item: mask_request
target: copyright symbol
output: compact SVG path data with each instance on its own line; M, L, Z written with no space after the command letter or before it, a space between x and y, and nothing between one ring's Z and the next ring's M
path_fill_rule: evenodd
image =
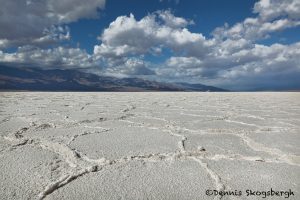
M206 190L206 194L207 196L211 196L212 194L212 190L208 190L210 189Z

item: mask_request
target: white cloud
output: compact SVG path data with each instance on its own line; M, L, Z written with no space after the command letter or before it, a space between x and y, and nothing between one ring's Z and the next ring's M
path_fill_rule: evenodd
M71 39L69 27L67 26L56 26L52 25L51 27L47 28L44 29L43 34L41 37L33 38L35 37L27 38L23 38L9 39L11 40L5 39L0 39L0 49L4 49L10 47L14 47L26 45L32 45L39 46L41 47L60 42Z
M94 60L93 57L82 50L77 48L66 48L60 47L52 49L42 49L30 46L25 46L23 47L19 47L17 52L13 53L5 53L0 50L0 63L4 64L13 65L26 65L31 67L50 68L75 69L74 68L80 69L78 68L87 68L94 67L98 65L97 61Z
M230 55L220 56L215 56L213 55L202 60L192 57L172 57L163 64L164 67L156 69L156 74L159 76L171 81L186 81L198 83L212 84L213 85L237 90L242 89L274 89L299 88L300 82L299 75L300 77L300 42L289 45L275 44L268 46L255 44L250 48L238 51Z
M257 18L247 18L244 22L238 23L231 27L226 26L226 25L223 27L219 27L215 29L213 34L215 38L224 39L231 39L235 40L240 39L245 39L249 40L254 41L261 39L268 38L271 33L283 30L289 28L295 27L300 25L300 20L292 20L285 18L276 20L269 22L261 21L261 19Z
M300 25L300 0L284 0L286 1L278 0L262 0L254 4L254 12L258 14L258 17L254 18L247 18L242 22L238 23L231 27L229 27L226 23L224 27L220 27L216 28L213 34L215 38L222 39L234 39L232 40L241 39L245 39L253 41L264 38L269 37L269 34L289 28L295 27Z
M99 39L102 43L94 47L94 55L105 62L108 67L108 71L127 74L153 75L154 73L149 65L145 66L137 65L140 67L133 67L131 57L133 56L140 57L146 54L156 55L161 53L164 48L172 50L176 55L185 54L196 57L201 57L207 54L212 46L212 42L205 39L205 38L202 34L190 32L186 27L192 23L192 22L183 18L176 17L168 10L166 11L158 11L145 17L140 20L136 20L132 13L130 16L120 16L105 29ZM132 67L129 67L129 62L131 62Z
M89 71L95 73L104 75L117 76L142 76L155 75L154 71L148 68L150 63L143 61L142 59L131 57L133 58L122 58L113 62L113 67L109 66L103 67L104 62L100 59L96 59L96 57L87 53L87 52L78 48L69 48L59 47L51 49L42 49L37 47L29 46L18 47L18 50L14 53L7 53L0 51L0 64L16 66L34 67L38 68L47 69L79 69Z
M254 7L254 12L259 14L260 18L261 18L265 21L269 21L274 19L278 17L279 16L286 16L291 19L300 19L300 1L298 0L261 0L255 4Z
M182 18L176 17L168 11L161 11L154 13L147 16L138 21L132 14L129 17L125 16L121 16L111 23L109 27L105 29L103 33L99 38L101 40L102 44L94 46L94 53L106 57L118 57L144 54L153 52L156 48L169 48L177 53L184 53L199 56L206 54L211 44L205 40L205 37L199 33L191 33L186 27L189 23L188 21Z
M201 63L202 64L201 60L198 59L194 57L170 57L166 62L167 66L171 67L187 68L191 68L200 67Z
M49 15L57 20L57 21L61 23L61 22L66 23L76 21L81 18L96 18L98 14L97 11L98 8L104 8L105 4L105 0L84 0L86 1L78 0L48 0L46 4L47 7L49 11L48 15Z
M160 68L156 69L156 73L160 76L164 77L168 79L172 79L176 78L178 82L179 81L187 79L192 79L199 78L202 76L203 70L203 63L200 59L193 57L172 57L168 59L167 59L165 63L163 68Z
M104 73L107 75L114 76L122 77L123 76L127 77L130 76L144 76L155 75L155 72L149 68L149 63L146 62L141 59L137 58L123 58L119 65L111 67L106 68L103 72Z
M171 12L170 10L166 10L166 11L157 11L158 17L162 19L166 25L166 26L174 28L179 28L186 27L186 26L194 24L195 23L191 20L187 20L183 18L179 17L175 17Z
M105 0L88 0L84 1L78 0L49 0L45 1L35 0L24 0L20 1L12 0L0 0L0 48L6 48L11 46L28 45L36 45L64 40L70 38L69 29L63 24L76 21L81 18L90 18L97 17L97 8L104 8Z

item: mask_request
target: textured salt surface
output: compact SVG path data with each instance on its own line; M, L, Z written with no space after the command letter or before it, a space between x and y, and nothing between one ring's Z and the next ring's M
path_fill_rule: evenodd
M247 191L245 190L250 189L255 191L270 190L270 188L276 190L283 191L291 189L291 190L296 192L296 196L292 196L287 199L299 199L299 172L299 166L294 166L283 163L265 163L245 161L230 160L221 160L217 161L209 160L205 160L213 171L221 177L222 177L222 182L228 190L237 188L240 190ZM260 197L250 197L242 196L237 199L263 199ZM269 197L271 199L280 199L280 197ZM283 199L285 197L281 197Z
M206 187L214 188L214 182L207 177L207 171L195 162L188 160L183 161L178 160L176 161L163 161L151 162L133 161L126 163L121 163L105 168L97 173L89 174L73 182L49 195L47 199L104 199L102 200L111 199L178 199L205 199L205 195L201 190ZM85 191L94 191L88 193ZM193 187L188 183L192 183Z
M271 188L279 190L291 189L296 194L289 199L299 199L300 167L300 151L299 147L300 137L300 93L66 93L10 92L0 94L0 199L219 199L220 196L205 196L205 189L230 190L267 190ZM244 197L225 196L221 199L260 199L261 197L246 198Z

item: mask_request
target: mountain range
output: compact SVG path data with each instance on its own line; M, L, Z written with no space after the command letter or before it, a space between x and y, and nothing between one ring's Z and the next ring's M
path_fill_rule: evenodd
M137 78L119 78L107 76L100 76L95 74L83 72L78 70L63 69L47 69L47 70L36 68L20 67L0 66L0 90L15 90L38 91L228 91L224 89L200 84L192 84L180 82L176 83L169 83L153 81Z

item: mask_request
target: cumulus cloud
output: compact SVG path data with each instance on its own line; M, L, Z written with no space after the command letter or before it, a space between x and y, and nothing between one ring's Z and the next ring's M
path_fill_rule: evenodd
M201 60L198 59L193 57L170 57L166 62L167 66L172 67L187 68L191 68L200 67L201 63L202 64Z
M174 54L181 55L188 55L196 57L202 57L210 51L212 45L212 41L206 40L204 36L200 33L193 33L188 30L187 26L191 25L195 22L180 17L176 17L170 10L158 11L148 15L138 21L133 14L126 16L120 16L105 29L99 39L102 44L94 46L94 54L95 56L104 60L109 68L116 68L119 70L113 69L108 70L122 72L126 74L132 74L153 75L154 73L150 65L145 66L132 69L132 67L128 67L129 58L133 56L138 57L148 54L157 55L161 53L163 49L170 49Z
M270 46L260 45L255 44L254 48L242 50L232 55L229 59L237 61L232 64L230 68L219 70L219 76L223 82L221 82L229 87L237 89L266 88L275 89L273 88L295 87L299 86L300 82L297 77L300 75L300 68L298 64L300 61L300 50L299 52L300 42L290 45L274 44Z
M86 51L79 48L70 48L60 47L49 49L43 49L38 47L30 46L22 46L24 47L19 47L17 51L13 53L6 53L0 50L0 64L11 66L27 66L39 68L44 69L78 69L104 75L124 77L133 76L155 75L154 71L148 68L150 63L144 61L141 59L133 57L129 58L123 58L118 61L114 60L113 65L109 66L103 67L104 64L102 60L97 58L93 55L88 54Z
M248 18L243 21L243 22L235 24L234 26L230 27L229 27L226 23L224 27L219 27L214 30L213 35L215 38L222 39L231 39L235 40L240 39L245 39L255 41L260 39L264 39L269 37L271 33L272 33L283 30L289 28L295 27L300 25L300 20L292 20L285 18L272 21L271 22L267 21L261 21L261 19L257 18Z
M300 2L297 0L283 0L285 1L279 0L261 0L255 4L254 7L254 12L259 14L260 18L261 18L265 21L273 20L279 16L286 16L291 19L300 19Z
M238 23L231 27L229 27L226 23L224 27L217 27L213 33L214 37L220 39L241 39L241 38L254 41L268 37L271 33L289 28L295 27L300 25L300 2L297 0L288 0L284 1L278 0L262 0L254 4L254 13L258 13L258 17L254 18L247 18L242 22Z
M36 37L38 38L31 37L30 39L25 37L25 38L5 39L0 39L0 49L4 49L10 47L15 47L25 45L33 45L43 47L52 44L57 43L71 39L70 38L70 30L68 26L56 26L52 25L51 27L47 28L46 27L42 33L43 35L40 37Z
M94 53L95 57L102 59L108 67L108 70L129 75L138 75L153 75L154 73L150 65L141 64L140 58L137 66L137 60L132 60L131 57L140 57L147 54L157 55L161 53L164 48L172 50L176 54L186 54L194 56L201 57L209 52L211 41L206 40L202 34L198 33L193 33L188 30L186 26L193 24L193 21L174 16L170 10L158 11L150 14L139 20L135 19L133 13L128 16L120 16L105 29L99 39L102 44L94 46Z
M183 18L176 17L169 11L160 11L144 17L140 20L136 20L133 14L129 16L121 16L111 23L108 28L104 30L103 34L99 38L102 43L94 47L94 53L106 57L118 57L138 55L155 52L160 48L168 48L172 50L176 53L183 53L192 54L200 57L202 55L209 49L210 44L201 33L192 33L185 27L191 23Z
M163 20L166 25L166 26L176 28L181 28L185 27L189 25L193 25L195 23L191 20L187 20L183 18L174 16L169 9L165 11L158 11L157 13L160 19L161 18Z
M201 78L203 71L203 63L200 59L193 57L172 57L168 59L167 59L164 65L164 68L160 68L156 69L156 73L160 76L162 76L168 79L174 79L174 78L178 81L184 80L185 81L188 79L192 80L196 78L197 79Z
M114 67L109 67L104 70L103 69L103 74L108 75L121 77L138 76L144 76L155 75L155 72L149 68L149 63L144 61L144 60L137 58L132 58L134 57L130 58L123 58L119 65L113 66Z
M300 77L300 67L298 63L300 62L300 42L290 45L274 44L270 46L256 44L251 48L241 50L236 52L231 55L221 56L214 56L212 55L202 60L192 57L170 57L164 64L165 67L156 69L156 74L171 81L186 81L198 83L199 82L237 90L241 90L245 89L249 90L262 89L276 89L299 88L300 84L299 75Z
M90 18L97 17L97 9L103 8L106 0L88 0L84 1L78 0L49 0L45 1L35 0L24 0L20 1L12 0L9 1L5 0L0 0L0 48L6 48L11 46L28 45L32 44L37 45L51 42L55 42L68 39L70 38L69 29L63 24L76 21L81 18Z
M12 65L17 66L15 65L35 67L40 67L44 69L57 68L67 69L71 69L78 68L76 69L94 67L98 65L97 61L94 60L92 56L86 53L85 51L78 48L67 48L59 47L51 49L41 49L36 47L29 46L19 47L15 53L7 53L0 51L0 64Z

